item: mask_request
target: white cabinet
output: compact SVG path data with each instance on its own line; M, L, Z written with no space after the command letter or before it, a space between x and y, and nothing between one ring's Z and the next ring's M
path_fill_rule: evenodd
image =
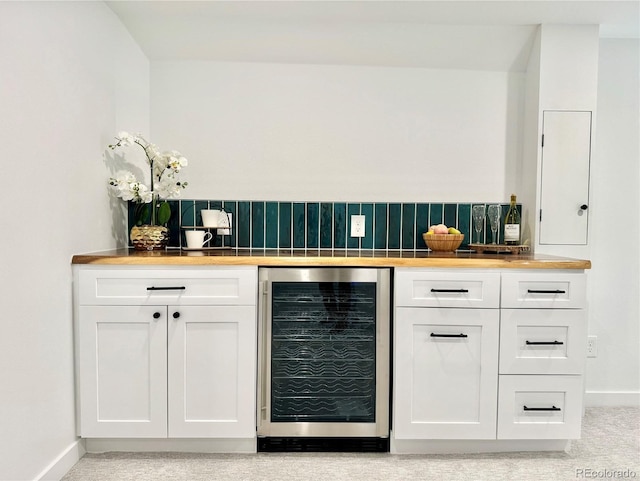
M395 282L395 330L393 436L398 439L495 439L498 366L499 301L500 282L499 272L452 272L423 269L396 269Z
M79 430L81 437L102 438L200 438L255 438L256 322L257 268L158 269L96 268L75 267L79 305L76 312Z
M489 442L499 451L517 441L547 443L518 445L525 449L543 449L555 442L579 437L581 428L583 377L586 350L585 277L583 271L494 269L458 270L397 268L395 272L393 429L392 434L399 452L438 452L442 443L454 449L483 450ZM483 440L484 445L470 444L473 440Z
M583 378L586 350L585 274L580 272L553 271L549 272L514 272L502 275L502 302L500 330L500 362L498 420L498 439L574 439L580 437L582 409Z

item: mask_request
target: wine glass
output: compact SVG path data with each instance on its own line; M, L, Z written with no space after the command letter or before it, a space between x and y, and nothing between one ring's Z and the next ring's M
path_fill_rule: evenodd
M490 205L487 210L487 216L489 220L493 236L492 240L493 240L492 244L497 244L497 233L500 223L501 209L499 205Z
M482 230L484 221L485 213L485 205L483 204L473 205L472 211L474 228L476 233L477 243L480 244L480 233Z

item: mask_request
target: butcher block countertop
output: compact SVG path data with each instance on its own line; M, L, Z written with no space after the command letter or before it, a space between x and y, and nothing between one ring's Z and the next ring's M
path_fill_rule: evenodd
M479 268L546 269L591 269L591 262L587 260L575 259L539 254L497 254L460 251L453 253L418 251L353 250L289 249L285 250L229 248L225 249L193 250L170 249L163 251L136 251L132 249L117 249L73 256L72 263L85 265L180 266L238 265L277 266L380 267Z

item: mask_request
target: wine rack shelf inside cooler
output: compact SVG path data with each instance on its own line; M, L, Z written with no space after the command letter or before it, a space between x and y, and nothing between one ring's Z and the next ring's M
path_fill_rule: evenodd
M375 283L319 283L274 283L272 303L271 375L272 379L272 422L375 422L375 314L376 310L375 299Z

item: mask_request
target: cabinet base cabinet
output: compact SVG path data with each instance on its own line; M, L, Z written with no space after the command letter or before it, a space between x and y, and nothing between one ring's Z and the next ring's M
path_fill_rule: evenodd
M79 384L80 436L92 438L153 438L180 437L255 438L256 306L79 306Z
M498 420L498 439L580 439L582 412L583 383L582 376L536 375L501 375L499 379Z

